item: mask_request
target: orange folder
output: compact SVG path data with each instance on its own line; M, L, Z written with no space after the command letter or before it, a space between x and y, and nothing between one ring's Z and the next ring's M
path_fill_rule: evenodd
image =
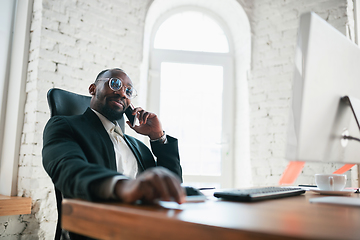
M295 181L301 172L305 164L305 162L297 161L293 161L289 163L282 176L279 182L279 185L292 185Z
M332 173L335 174L343 174L347 171L351 169L355 164L345 164L345 165L334 172Z

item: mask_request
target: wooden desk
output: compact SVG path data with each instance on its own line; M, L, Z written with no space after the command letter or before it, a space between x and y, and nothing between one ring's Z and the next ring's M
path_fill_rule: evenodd
M323 197L323 195L308 193L304 195L294 197L250 203L242 203L222 201L213 199L200 203L186 203L182 205L183 210L169 210L154 206L137 206L122 204L112 204L92 203L84 201L67 199L63 201L62 225L64 229L100 239L169 239L173 240L182 239L219 239L223 240L230 239L340 239L360 239L360 208L354 207L309 203L309 198L316 197ZM359 193L351 196L359 198Z

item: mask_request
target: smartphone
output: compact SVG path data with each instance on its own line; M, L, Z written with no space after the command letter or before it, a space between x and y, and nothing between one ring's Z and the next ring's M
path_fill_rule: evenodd
M132 127L134 127L136 122L136 115L132 115L134 108L134 107L131 103L128 108L125 111L125 113L127 117L130 122Z

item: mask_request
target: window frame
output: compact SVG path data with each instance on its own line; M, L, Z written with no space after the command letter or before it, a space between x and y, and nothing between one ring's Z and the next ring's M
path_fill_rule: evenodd
M223 94L222 133L221 146L222 144L222 156L221 163L222 167L221 176L185 175L183 175L184 182L191 182L208 183L219 182L222 187L233 187L234 183L234 153L233 149L235 123L234 119L235 115L235 98L234 58L232 41L226 26L217 16L210 11L195 7L180 7L167 12L167 13L157 19L152 32L150 42L150 54L148 86L147 101L147 108L151 111L159 113L160 101L160 95L151 93L160 91L161 62L167 62L197 64L223 66L224 82L223 90L230 94ZM154 40L157 32L162 23L172 16L185 11L194 11L202 13L213 19L222 29L228 41L229 47L229 53L185 51L180 50L154 49Z
M3 99L3 105L4 109L1 114L3 114L1 125L1 129L3 133L2 138L2 143L0 147L1 152L0 157L0 194L7 196L17 196L18 168L19 158L21 143L21 138L24 120L24 113L26 97L26 83L29 54L30 36L30 29L33 6L33 0L28 1L16 1L14 9L13 19L13 23L10 48L6 70L8 73L5 84L7 92L7 97Z

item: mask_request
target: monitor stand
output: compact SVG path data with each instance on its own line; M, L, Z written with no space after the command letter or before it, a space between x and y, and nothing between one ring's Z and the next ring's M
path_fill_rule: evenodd
M285 169L279 182L279 185L292 185L295 181L301 172L304 166L305 162L301 161L291 161L288 165L286 169ZM343 96L340 100L344 105L349 105L355 118L357 125L360 131L360 126L359 122L360 118L360 99L353 97L347 96ZM341 143L344 148L347 144L348 140L355 140L360 142L360 139L349 135L348 129L343 131L342 136ZM347 171L351 169L355 164L345 164L344 166L332 173L335 174L343 174ZM360 206L360 201L359 204Z
M348 96L344 96L341 100L345 102L345 103L349 105L352 111L356 121L356 123L359 129L360 129L360 123L359 125L360 115L360 99L353 97ZM348 136L350 135L348 133L346 137L343 133L343 140L347 141L348 140L355 140L360 142L360 139L352 136ZM351 164L346 164L347 166L351 168L352 167ZM360 184L359 180L358 181L358 186L359 188ZM358 172L359 170L360 169L358 165ZM359 179L359 172L358 173L358 179ZM360 202L360 199L356 200ZM355 165L354 163L353 165Z
M357 125L360 131L360 126L359 122L360 118L360 99L353 97L347 96L345 96L341 98L341 102L342 101L350 106L351 109L355 118ZM355 137L349 136L348 132L344 131L343 134L342 133L344 139L346 139L360 141L360 139Z

